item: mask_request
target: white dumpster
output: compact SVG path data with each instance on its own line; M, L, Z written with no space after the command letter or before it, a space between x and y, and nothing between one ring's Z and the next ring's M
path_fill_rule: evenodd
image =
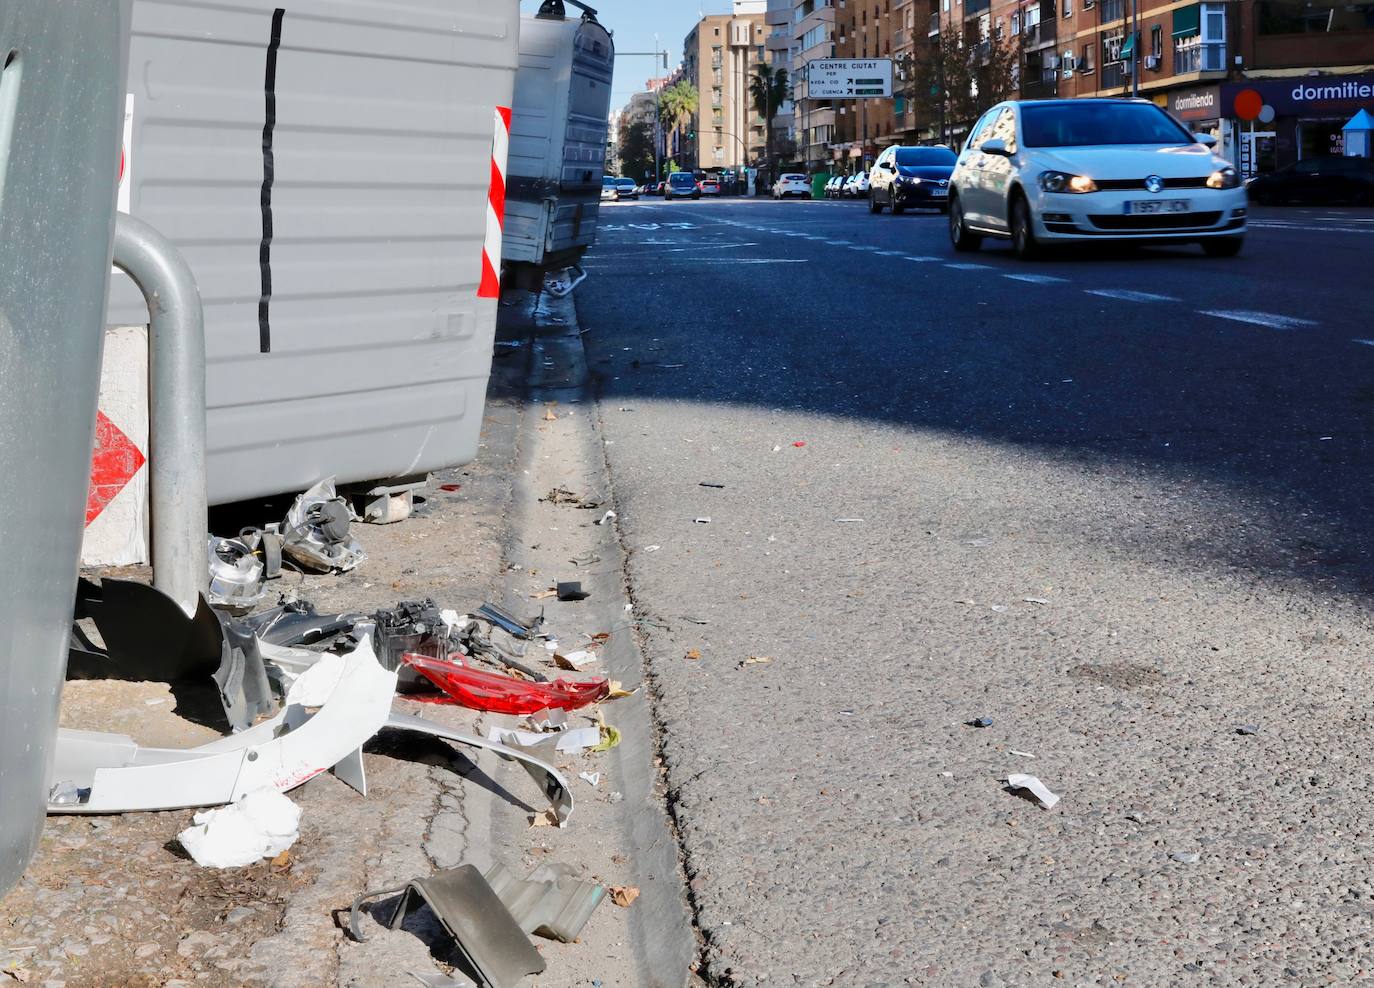
M0 896L17 881L36 850L42 825L72 618L80 544L87 498L103 336L102 322L111 258L118 157L130 15L129 0L0 3L0 313L0 545L6 576L0 596Z
M594 241L606 148L614 47L609 33L590 14L579 17L523 17L511 139L503 257L508 265L530 265L542 268L574 264Z
M493 342L501 217L491 208L493 161L504 156L517 57L519 13L516 0L135 0L129 83L132 111L128 209L163 232L179 249L197 277L204 303L207 359L208 487L212 504L307 488L328 475L341 484L409 477L471 460L476 454ZM146 308L126 277L116 274L107 323L144 322Z

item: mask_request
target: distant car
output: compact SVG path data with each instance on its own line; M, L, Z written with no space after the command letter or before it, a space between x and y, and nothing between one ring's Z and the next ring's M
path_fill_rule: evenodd
M947 147L893 146L886 149L879 156L872 171L869 198L870 212L879 213L886 205L895 216L910 207L939 208L942 212L948 209L949 180L958 157Z
M772 192L773 198L781 200L790 197L809 199L812 191L806 175L798 173L786 173L781 175L774 184Z
M600 197L601 201L615 201L617 197L616 179L612 176L603 176L603 180Z
M658 196L665 196L666 192L666 182L661 180L646 186L646 194L650 194Z
M1017 256L1030 259L1049 243L1104 241L1199 243L1210 256L1233 256L1241 250L1246 227L1247 197L1235 167L1213 152L1214 137L1192 133L1151 101L1116 98L1078 98L1003 102L988 110L971 130L950 181L949 234L956 251L976 250L986 236L1010 239Z
M718 196L721 194L721 185L719 179L709 176L698 181L698 190L701 195Z
M614 180L614 185L617 199L622 201L627 200L637 200L641 191L633 179L626 177L621 177Z
M681 198L701 199L701 192L695 176L687 172L674 172L669 175L664 187L664 196L666 200Z
M1374 206L1374 159L1354 157L1323 156L1303 159L1283 169L1251 179L1247 185L1250 198L1259 204L1274 205L1293 203L1352 203Z
M836 175L829 178L825 184L823 192L826 199L837 199L840 193L840 189L845 179L843 175Z
M843 187L843 193L845 198L864 198L868 195L870 184L869 174L865 171L860 171L849 177Z

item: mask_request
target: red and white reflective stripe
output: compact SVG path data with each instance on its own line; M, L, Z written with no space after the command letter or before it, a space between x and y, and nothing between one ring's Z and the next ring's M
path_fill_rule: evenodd
M479 298L500 298L499 269L501 255L506 189L506 175L512 110L508 107L495 107L495 129L491 161L486 228L483 249L481 278L477 292Z

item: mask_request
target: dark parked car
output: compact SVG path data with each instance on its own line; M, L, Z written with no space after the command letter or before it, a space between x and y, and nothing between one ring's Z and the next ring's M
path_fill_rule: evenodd
M880 212L886 205L896 215L911 207L939 208L942 212L948 209L949 180L958 157L947 146L895 146L887 149L880 155L870 175L869 203L871 212Z
M1250 199L1260 204L1319 203L1350 202L1374 206L1374 159L1354 157L1327 156L1306 158L1278 171L1251 179L1247 184Z

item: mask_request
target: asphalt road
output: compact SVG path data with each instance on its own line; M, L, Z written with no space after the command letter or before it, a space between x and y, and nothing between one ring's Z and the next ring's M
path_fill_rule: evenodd
M1374 245L1372 210L1258 210L1242 257L1207 259L1196 249L1079 252L1025 264L994 243L975 256L952 254L940 215L870 216L861 203L718 202L609 206L578 297L635 607L642 622L671 806L679 827L708 982L747 985L1311 985L1361 982L1374 944L1370 593L1374 580L1367 512L1374 359L1369 254ZM1062 799L1048 811L1000 783L1010 773L1032 773Z

